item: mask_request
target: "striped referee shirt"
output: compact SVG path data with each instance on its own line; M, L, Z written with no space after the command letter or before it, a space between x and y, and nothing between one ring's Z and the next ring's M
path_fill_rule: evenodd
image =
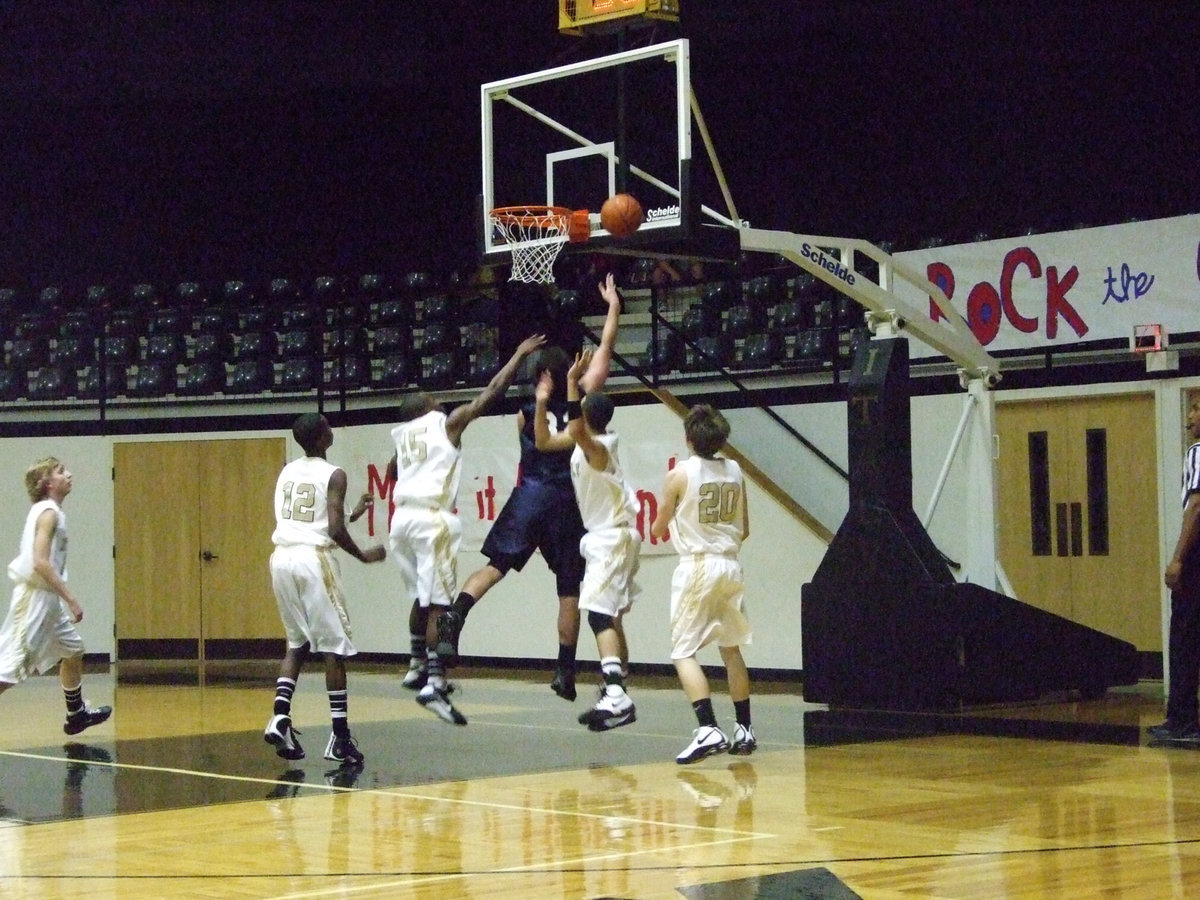
M1182 486L1182 504L1186 507L1189 497L1193 493L1200 493L1200 440L1189 447L1185 456Z

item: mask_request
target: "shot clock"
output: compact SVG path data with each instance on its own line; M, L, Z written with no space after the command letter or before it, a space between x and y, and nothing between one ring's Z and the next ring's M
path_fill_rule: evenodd
M679 0L559 0L559 31L566 34L580 35L586 30L609 30L637 24L637 20L654 20L679 21Z

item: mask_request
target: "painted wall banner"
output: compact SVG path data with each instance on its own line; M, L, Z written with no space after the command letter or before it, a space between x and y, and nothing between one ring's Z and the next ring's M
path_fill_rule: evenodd
M896 258L940 286L988 351L1035 349L1095 341L1131 338L1137 325L1161 324L1169 334L1200 331L1200 214L897 253ZM945 318L934 304L906 282L896 282L896 292L937 320ZM909 349L914 357L935 355L935 351L916 340Z
M463 527L462 550L478 551L515 484L520 451L514 441L507 440L502 443L464 442L463 467L457 509ZM633 441L623 437L619 450L623 471L638 495L639 503L638 528L643 537L642 554L675 554L670 541L656 541L649 533L666 473L681 456L682 448L674 442ZM368 491L378 500L388 498L391 486L385 481L386 459L366 462L365 479ZM373 536L386 537L391 511L385 503L378 503L368 519L368 531Z

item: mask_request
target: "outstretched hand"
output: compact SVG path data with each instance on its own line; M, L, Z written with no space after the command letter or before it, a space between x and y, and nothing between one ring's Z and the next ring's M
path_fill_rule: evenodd
M539 333L526 338L518 347L516 352L518 356L523 357L528 355L541 347L546 343L547 339L545 334Z
M615 279L613 273L609 272L606 277L605 281L598 284L599 291L605 301L611 306L620 304L620 297L615 285Z
M535 388L535 400L546 403L552 395L554 386L552 374L548 370L541 373Z
M366 563L373 563L383 561L386 557L387 553L386 548L382 545L377 545L366 549L363 553L363 561Z
M567 380L569 384L577 384L579 380L587 370L591 360L593 352L590 347L577 354L572 364L567 373Z

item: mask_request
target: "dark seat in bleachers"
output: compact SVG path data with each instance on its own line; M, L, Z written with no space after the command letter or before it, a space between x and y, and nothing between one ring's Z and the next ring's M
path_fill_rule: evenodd
M436 353L429 357L426 366L424 381L431 389L445 389L453 386L459 375L459 370L457 353L446 351Z
M310 357L296 357L285 359L279 377L278 388L283 391L308 391L316 388L317 378L316 365Z
M127 395L127 369L124 365L108 363L99 363L87 368L84 375L81 391L81 396L88 399L95 399L101 397L111 398Z
M280 353L285 358L311 357L319 352L317 346L314 332L309 327L300 327L280 333L278 341Z
M29 398L35 400L61 400L78 393L78 384L75 369L60 365L49 365L39 369L29 378L28 387Z
M26 392L27 384L27 373L23 370L19 370L8 367L0 367L0 401L14 401L22 398Z
M477 348L471 360L470 371L470 380L473 385L486 385L490 380L503 366L499 349L494 345L489 344Z
M25 371L36 369L46 364L49 353L48 340L44 337L19 337L13 340L8 355L8 367Z
M410 384L410 367L408 355L403 352L395 352L382 359L382 367L377 386L384 388L404 388Z
M150 336L145 347L144 360L148 362L173 366L183 363L186 359L187 349L185 340L182 334L174 333L157 333Z
M79 369L95 363L97 359L96 343L94 338L74 336L59 337L53 347L49 349L48 359L51 364L64 366L75 369Z
M660 329L657 340L651 338L646 347L647 362L651 370L660 374L664 374L683 369L686 361L686 350L683 340L679 334L665 329Z
M333 359L325 372L325 384L333 389L358 390L368 385L370 381L370 365L367 359L359 355L349 355Z
M128 365L137 361L140 347L139 341L135 334L106 334L103 343L103 358L106 363Z
M229 393L236 394L256 394L266 392L272 385L273 370L270 363L260 358L249 358L237 362L229 376Z
M174 364L150 362L143 362L138 367L132 392L134 396L145 398L154 398L163 397L175 392L177 385L176 368Z
M227 332L200 332L195 335L192 341L192 361L203 361L224 362L232 360L234 356L234 343L232 335Z
M223 362L211 359L202 359L192 362L187 367L178 393L189 396L197 396L212 395L224 391L226 378L225 366Z
M780 362L784 357L785 348L782 336L776 332L760 331L748 335L742 348L740 363L744 368L769 368Z

